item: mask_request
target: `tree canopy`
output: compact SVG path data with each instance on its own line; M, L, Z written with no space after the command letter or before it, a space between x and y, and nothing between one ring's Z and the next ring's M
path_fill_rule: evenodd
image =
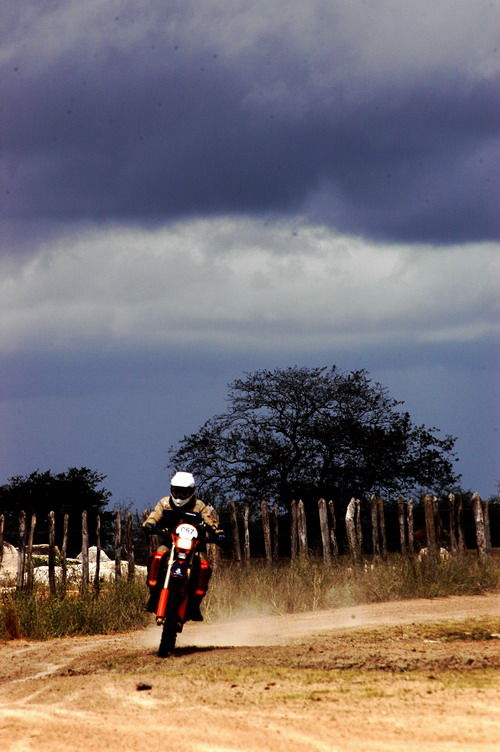
M9 483L0 487L0 512L5 515L5 538L11 542L17 542L19 513L24 510L29 518L34 512L37 517L37 525L35 533L35 543L47 543L47 520L49 511L55 511L56 530L61 531L64 514L68 513L70 521L68 541L68 551L72 554L81 550L81 517L83 510L88 512L89 528L92 532L97 514L101 515L102 537L105 542L111 530L111 513L104 510L111 496L110 492L100 487L106 476L85 467L81 468L69 468L67 472L54 474L49 470L42 472L37 470L25 476L15 476L9 479Z
M439 490L453 486L459 478L453 471L455 438L448 435L441 437L437 428L413 424L409 414L400 408L404 403L390 397L387 389L377 382L373 382L365 370L342 373L335 366L311 368L294 366L283 369L255 371L229 385L227 411L208 420L194 433L169 449L170 463L174 469L185 469L194 472L205 495L215 500L267 500L287 505L291 499L316 500L321 496L332 498L356 494L405 492L421 487L431 490Z

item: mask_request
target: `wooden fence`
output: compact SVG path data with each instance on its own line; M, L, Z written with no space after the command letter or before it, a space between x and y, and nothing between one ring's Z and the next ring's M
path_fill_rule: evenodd
M319 499L317 503L317 517L313 518L313 511L310 507L307 514L302 500L292 501L286 514L281 514L277 506L262 501L260 505L260 520L253 520L252 526L249 505L244 505L239 513L234 500L229 503L229 514L233 560L248 565L253 553L252 538L262 552L268 564L288 556L292 559L309 555L312 551L319 552L326 565L337 561L341 549L337 521L338 513L332 500ZM398 543L397 549L404 555L416 555L424 546L429 556L437 556L444 543L444 528L437 497L426 494L422 500L425 525L415 530L414 516L415 500L398 496L394 503L388 503L381 496L371 495L368 509L363 509L360 499L351 498L343 516L343 540L345 552L356 565L366 555L385 560L388 554L387 515L397 515ZM463 553L466 547L465 542L462 499L450 493L447 498L448 510L446 544L450 554ZM491 538L488 502L475 493L472 498L475 543L480 559L491 554ZM316 531L315 540L311 545L308 533L308 519L313 522ZM282 534L281 526L286 526L286 533ZM286 551L279 551L280 544Z
M292 501L286 513L262 500L260 506L260 518L252 518L248 503L239 509L233 500L228 506L231 558L237 563L248 565L256 550L258 555L262 552L266 562L270 566L279 559L305 557L318 552L318 547L309 541L308 520L314 524L320 554L326 565L334 565L340 556L338 513L332 500L319 499L314 517L310 507L307 514L302 500ZM361 500L354 498L350 500L343 515L343 552L357 565L366 554L377 560L385 560L388 554L387 531L387 515L397 513L398 549L402 554L412 556L425 545L429 556L438 558L443 537L443 524L437 497L428 494L422 497L425 525L415 531L414 520L415 501L398 496L395 503L387 503L380 496L372 495L367 508L363 510ZM48 514L48 542L47 551L48 585L51 595L64 597L68 587L68 567L77 563L67 557L69 517L64 514L60 549L56 544L55 513ZM87 513L83 512L81 522L81 567L78 587L84 591L91 587L98 594L102 576L101 519L97 516L92 536L95 544L92 550L94 560L89 563L89 534ZM132 580L136 571L132 515L128 512L123 520L118 510L115 514L114 545L114 580L124 577ZM16 584L17 590L32 590L34 582L33 542L37 523L36 515L31 516L28 527L26 514L21 512L19 518L19 539ZM484 559L491 554L491 538L489 504L476 493L472 497L475 542L479 558ZM448 494L447 544L451 554L463 553L466 547L464 531L462 498ZM0 515L0 567L2 563L4 536L4 515ZM218 565L218 549L211 545L209 553L214 567ZM155 535L148 539L149 553L159 544Z
M103 560L101 544L101 519L97 514L93 537L95 544L92 550L93 556L92 563L89 558L89 532L87 511L83 512L81 518L81 554L79 560L69 559L67 555L69 515L65 514L63 519L62 542L60 548L56 544L55 512L51 511L48 515L48 545L34 547L33 543L37 522L36 513L31 516L28 530L26 513L22 511L19 516L19 529L17 555L16 589L31 591L35 582L34 571L34 559L38 554L33 551L42 548L45 552L42 557L47 561L47 581L50 593L54 596L64 597L70 585L86 591L91 585L93 589L98 594L103 573ZM132 530L132 515L127 513L122 524L121 512L115 512L114 564L114 580L124 577L122 558L126 561L126 576L131 580L135 575L135 561ZM4 515L0 515L0 567L4 551ZM68 573L78 565L79 577L69 582Z

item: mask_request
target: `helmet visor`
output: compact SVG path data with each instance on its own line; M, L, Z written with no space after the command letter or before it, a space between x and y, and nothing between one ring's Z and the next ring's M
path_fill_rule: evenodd
M194 489L195 488L191 487L171 486L171 495L177 499L184 500L189 499L194 493Z

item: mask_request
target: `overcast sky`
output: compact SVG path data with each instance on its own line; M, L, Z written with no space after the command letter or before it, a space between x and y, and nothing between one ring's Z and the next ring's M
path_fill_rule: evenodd
M412 5L392 0L231 1L227 0L63 0L8 0L2 45L2 248L0 262L1 433L0 484L16 474L86 465L106 475L114 503L151 504L168 490L167 449L225 407L226 385L245 371L293 365L336 365L342 370L365 368L407 407L414 419L457 436L463 484L487 495L495 492L498 478L498 329L499 229L499 0L418 0Z

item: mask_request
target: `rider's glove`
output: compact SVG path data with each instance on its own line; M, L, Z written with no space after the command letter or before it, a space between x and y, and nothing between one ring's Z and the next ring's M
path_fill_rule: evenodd
M221 547L223 547L227 544L227 540L226 536L224 532L218 531L214 533L214 542Z
M145 531L147 535L152 535L156 533L156 527L155 523L151 522L145 522L143 526Z

